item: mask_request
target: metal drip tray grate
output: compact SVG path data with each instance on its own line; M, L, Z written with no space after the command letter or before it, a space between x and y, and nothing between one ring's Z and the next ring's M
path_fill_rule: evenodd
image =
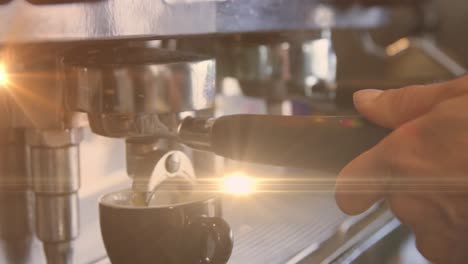
M347 218L337 207L332 193L316 194L263 194L246 198L235 198L225 197L223 206L225 219L231 224L235 243L233 253L229 263L266 263L270 264L285 263L306 248L314 244L318 244L326 240L335 233L340 224Z

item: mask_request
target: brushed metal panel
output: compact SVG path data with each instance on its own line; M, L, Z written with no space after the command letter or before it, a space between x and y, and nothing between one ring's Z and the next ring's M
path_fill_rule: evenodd
M388 20L386 9L367 7L357 7L335 8L327 4L326 0L113 0L77 1L59 4L33 4L25 0L16 0L0 5L0 42L25 42L103 39L114 39L146 37L157 38L166 36L259 31L302 29L314 29L326 27L370 27L382 24Z

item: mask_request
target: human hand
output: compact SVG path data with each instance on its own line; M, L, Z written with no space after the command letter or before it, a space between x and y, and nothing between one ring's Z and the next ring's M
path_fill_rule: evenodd
M395 130L376 146L350 162L339 174L336 187L336 199L339 207L346 213L353 215L364 212L378 201L385 199L398 219L412 229L416 237L417 248L427 259L437 263L465 263L468 259L468 76L453 81L425 86L412 86L389 91L367 90L356 93L354 99L357 110L371 121L385 127Z

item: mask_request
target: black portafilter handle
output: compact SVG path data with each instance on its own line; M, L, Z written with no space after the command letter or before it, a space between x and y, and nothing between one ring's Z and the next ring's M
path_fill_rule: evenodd
M212 119L186 118L179 128L179 137L183 143L196 149L211 151L218 155L235 160L279 166L334 171L339 170L356 157L377 144L381 140L392 131L375 125L360 116L284 116L262 115L233 115Z

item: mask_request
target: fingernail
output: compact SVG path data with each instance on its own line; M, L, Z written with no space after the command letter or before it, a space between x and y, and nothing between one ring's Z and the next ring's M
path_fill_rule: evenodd
M353 97L354 103L355 105L359 105L366 104L376 99L379 95L383 93L383 91L382 90L372 89L368 89L364 90L361 90L354 93Z

